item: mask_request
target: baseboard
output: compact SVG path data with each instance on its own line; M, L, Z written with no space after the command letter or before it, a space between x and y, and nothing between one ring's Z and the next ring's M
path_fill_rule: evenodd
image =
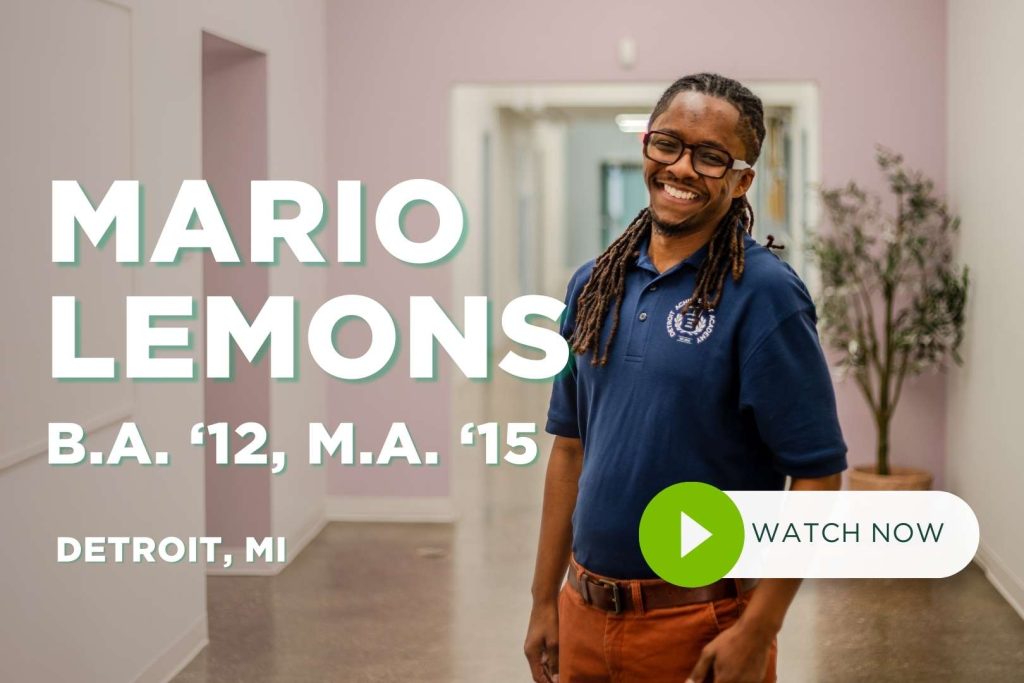
M300 528L288 536L287 546L288 550L288 561L289 563L300 554L303 549L322 531L327 522L322 506L316 510L316 511Z
M198 619L173 643L153 660L135 679L134 683L167 683L189 664L209 642L207 620L205 613Z
M327 521L372 522L398 522L413 523L417 522L450 523L456 521L457 517L453 500L448 496L429 497L377 496L328 496L325 508Z
M980 542L975 560L981 567L990 582L1024 620L1024 580L1017 576L1009 569L1004 561L988 546L984 542Z
M285 569L319 533L328 521L319 509L307 522L294 532L285 535L287 556L285 562L267 562L262 560L251 563L244 562L245 552L244 547L227 547L218 549L215 562L207 565L207 575L230 576L275 576ZM223 556L229 552L233 559L232 566L225 568L223 564Z

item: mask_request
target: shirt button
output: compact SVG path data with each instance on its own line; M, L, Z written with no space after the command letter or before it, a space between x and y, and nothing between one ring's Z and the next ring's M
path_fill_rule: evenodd
M642 311L639 315L639 320L644 322L647 318L647 313Z
M651 285L648 290L648 291L653 292L657 290L657 285Z

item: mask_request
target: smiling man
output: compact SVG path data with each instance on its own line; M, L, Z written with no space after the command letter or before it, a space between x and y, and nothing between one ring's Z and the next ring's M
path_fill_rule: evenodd
M680 79L666 90L652 113L642 150L650 204L605 252L576 271L569 284L562 332L575 352L569 366L554 384L546 429L556 437L548 464L531 616L525 648L535 682L666 681L775 681L776 637L800 580L725 579L689 590L659 580L643 558L637 532L644 508L659 491L677 482L699 481L727 490L782 490L789 475L792 489L837 489L846 458L829 371L818 339L813 301L794 270L751 238L754 216L746 197L765 133L762 102L739 82L714 74L699 74Z

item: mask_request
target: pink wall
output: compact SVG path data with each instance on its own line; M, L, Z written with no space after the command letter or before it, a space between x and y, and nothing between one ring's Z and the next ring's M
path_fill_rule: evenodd
M686 73L712 69L741 80L812 80L820 86L822 110L822 159L825 184L839 184L854 177L870 188L882 189L872 161L875 142L901 149L911 164L933 176L941 188L945 174L946 3L935 0L820 2L739 0L729 3L612 2L608 0L499 3L448 0L426 3L387 1L375 2L328 2L328 178L365 181L369 208L396 182L415 177L448 180L448 102L453 84L477 82L668 82ZM379 441L391 420L407 419L421 448L447 449L449 413L445 382L419 385L406 379L407 357L403 354L388 376L360 386L331 384L328 403L331 419L356 420L371 445ZM370 240L368 264L360 269L331 268L330 293L357 292L375 297L390 309L401 327L407 324L407 296L413 293L447 297L451 275L445 268L417 269L395 262ZM908 382L895 424L893 456L898 464L927 466L937 473L939 487L944 456L944 380L939 376ZM394 466L387 469L331 470L328 489L331 494L442 495L448 492L444 470L410 472ZM873 426L851 382L839 387L840 412L853 464L870 461L873 451ZM617 42L628 35L637 41L637 62L630 72L617 65Z

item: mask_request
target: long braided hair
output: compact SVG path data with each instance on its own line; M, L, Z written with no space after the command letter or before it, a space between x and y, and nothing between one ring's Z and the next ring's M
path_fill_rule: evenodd
M605 365L619 325L627 268L639 255L639 246L651 231L654 220L648 207L641 211L624 232L597 258L590 278L578 298L575 328L569 340L572 350L581 355L593 350L592 365ZM744 270L744 234L751 234L754 222L753 210L745 195L735 199L710 240L707 255L698 270L694 292L680 313L685 314L693 305L705 310L714 308L720 301L726 274L731 272L734 282L739 280ZM765 134L763 107L759 98L739 82L717 74L703 73L684 77L673 83L662 95L649 119L649 125L668 108L674 97L681 92L693 91L726 100L738 109L740 114L737 132L747 151L747 161L753 164L758 157ZM598 348L604 319L610 306L614 306L611 330L602 350ZM769 235L767 247L780 248Z

